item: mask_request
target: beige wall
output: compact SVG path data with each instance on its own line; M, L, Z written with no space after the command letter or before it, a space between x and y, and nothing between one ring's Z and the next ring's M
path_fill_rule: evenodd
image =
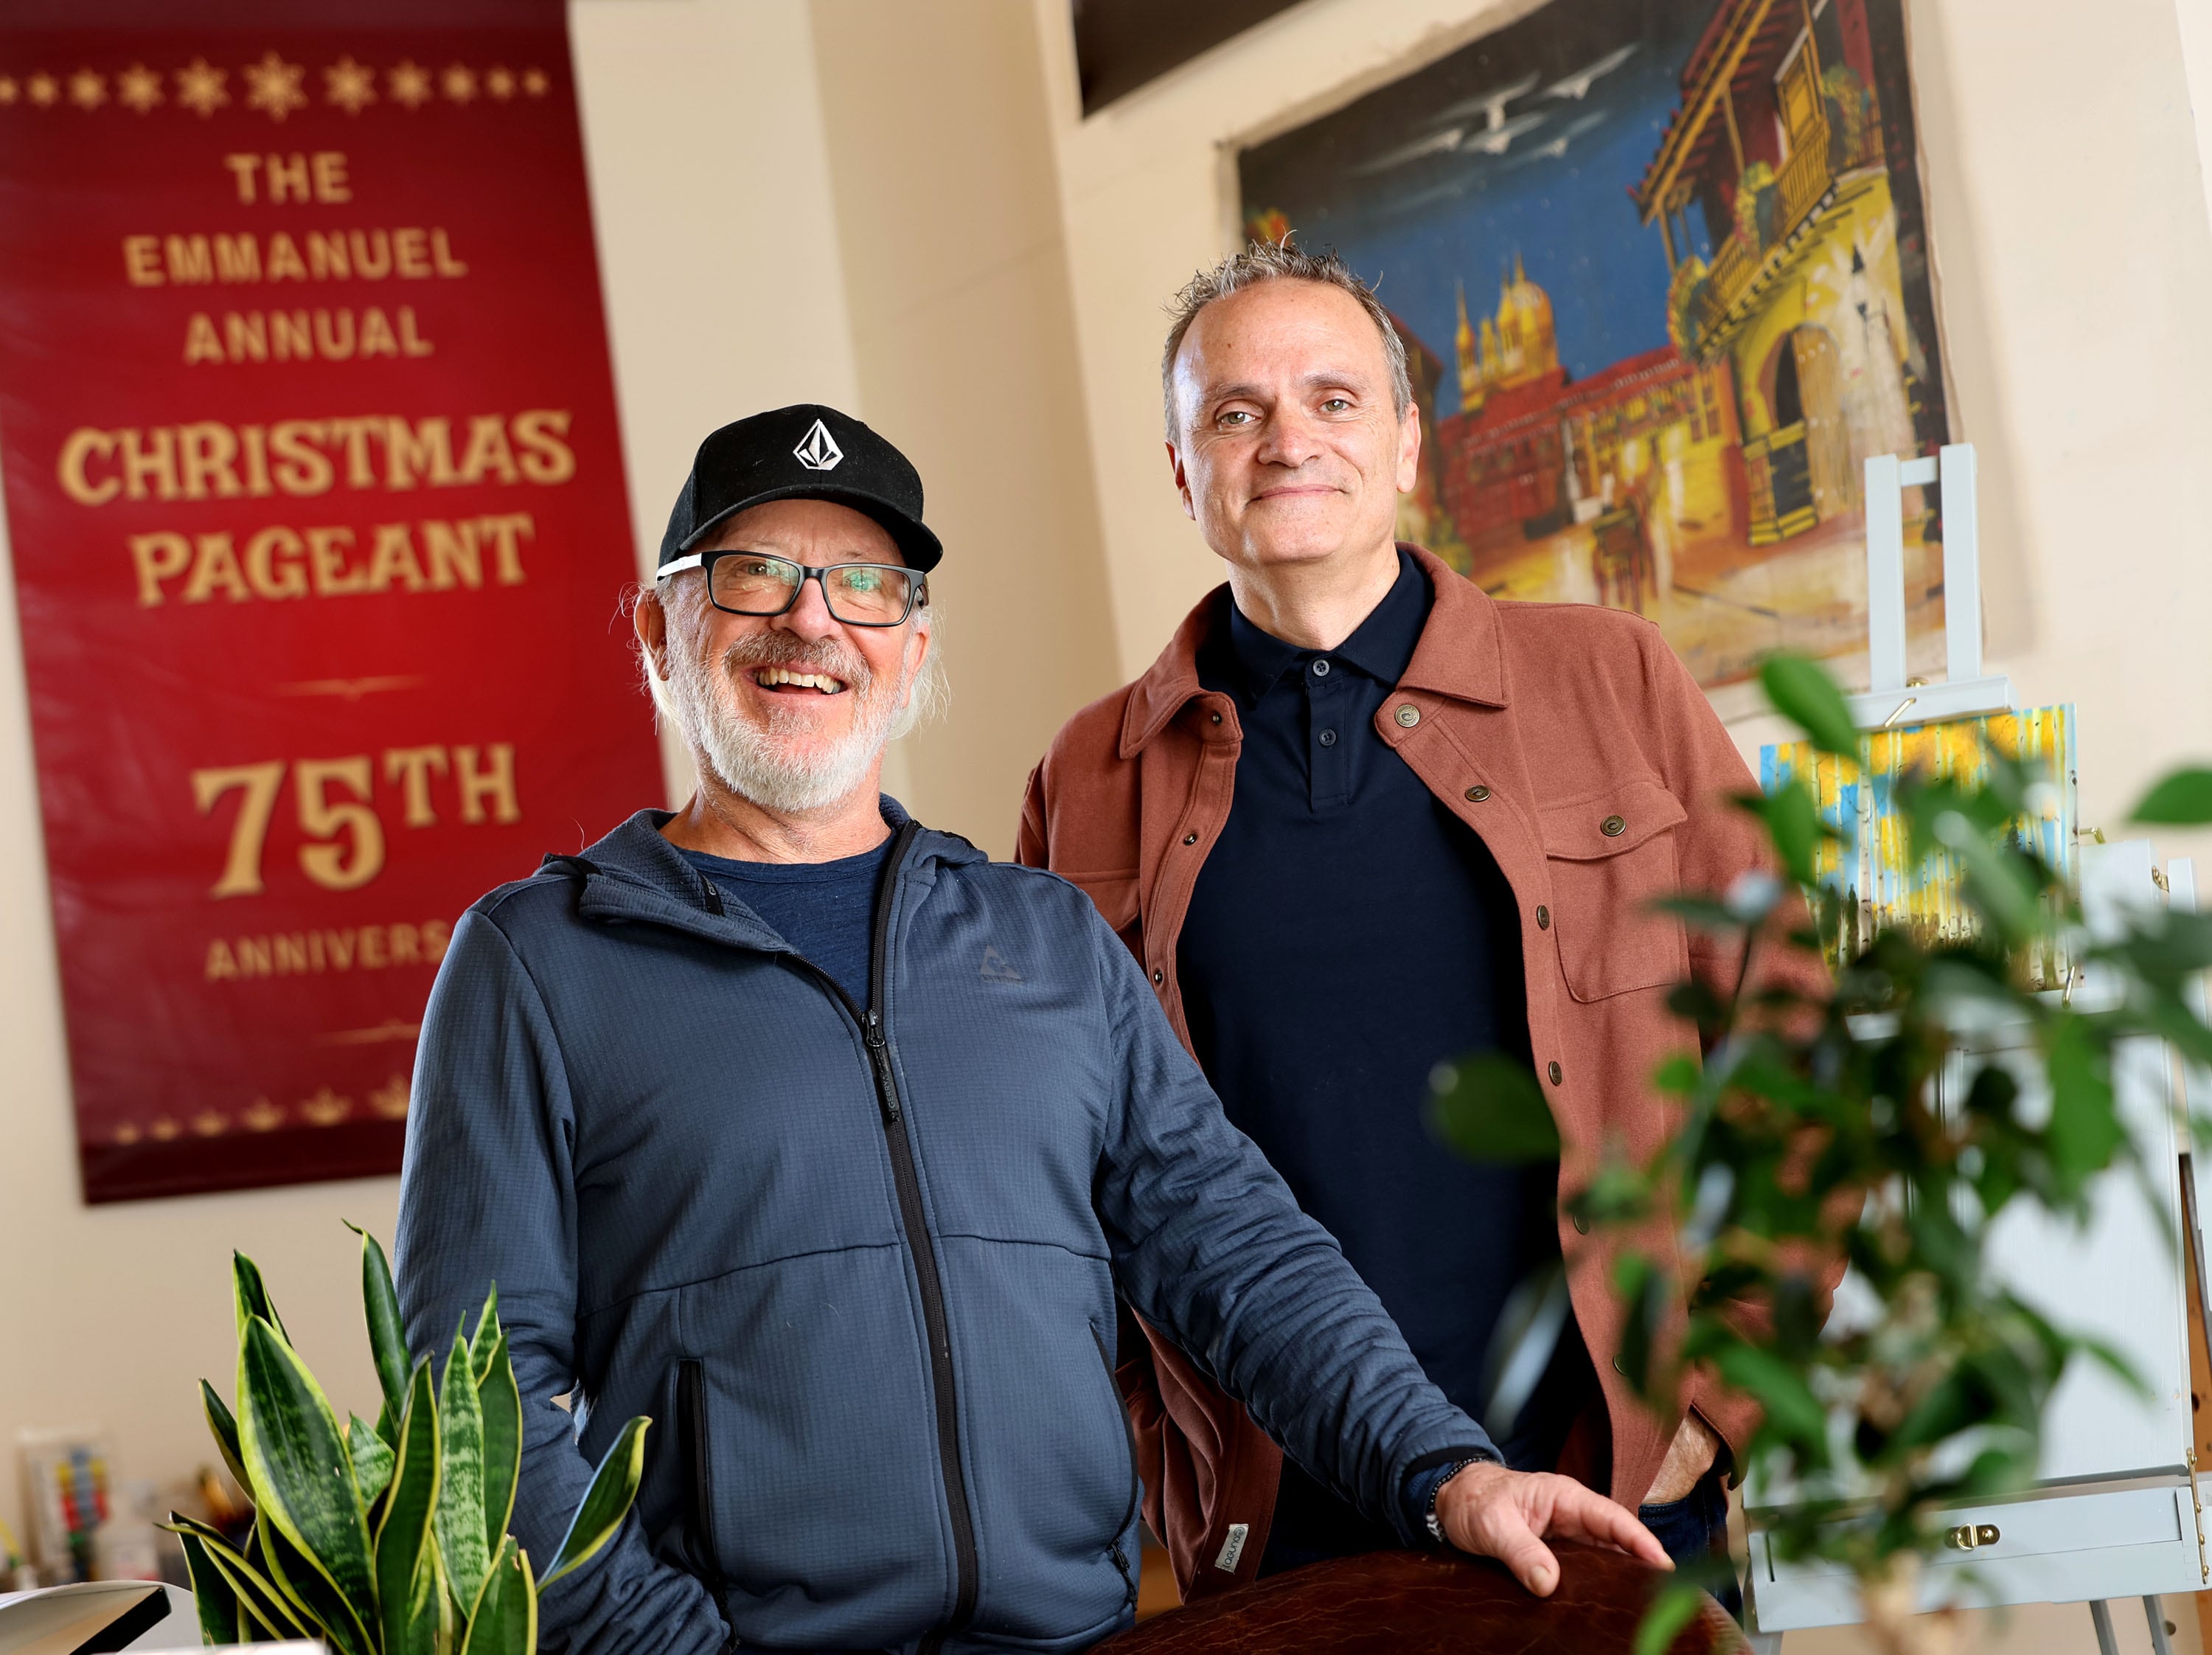
M1024 778L1067 712L1114 687L1115 662L1079 372L1035 25L1028 9L1010 0L934 0L924 6L889 6L874 0L815 0L816 38L863 415L909 453L925 478L927 516L948 548L935 579L953 685L952 716L911 738L907 802L925 821L962 833L995 856L1011 855Z
M1177 507L1161 456L1156 363L1164 298L1231 235L1224 146L1323 108L1527 9L1534 0L1310 0L1085 122L1078 120L1066 0L574 0L572 11L639 554L648 557L697 437L735 415L801 399L839 402L878 426L918 459L949 557L936 584L956 691L951 720L903 743L888 781L924 818L1006 853L1025 771L1066 714L1146 664L1219 567ZM2212 753L2212 654L2196 641L2212 615L2212 549L2197 500L2212 447L2212 224L2185 64L2212 89L2212 24L2203 0L2102 0L2093 52L2067 0L1912 0L1913 40L1945 332L1962 432L1982 447L1990 651L2030 698L2073 697L2082 708L2086 817L2104 824L2151 771L2176 755ZM129 1472L167 1479L205 1457L190 1382L228 1369L225 1255L235 1244L262 1258L307 1354L345 1396L370 1391L342 1214L391 1232L392 1180L85 1210L78 1199L11 585L0 581L0 855L18 870L0 909L0 1515L18 1512L13 1429L92 1416L108 1424ZM2071 1610L2024 1613L1984 1649L2081 1646L2087 1617ZM1813 1655L1849 1640L1805 1637L1790 1647ZM2124 1647L2144 1648L2139 1618L2123 1618Z
M810 26L803 0L702 3L702 0L580 0L569 12L640 570L651 570L668 514L701 439L712 429L746 414L807 400L860 411ZM690 764L671 732L663 732L671 804L690 794Z

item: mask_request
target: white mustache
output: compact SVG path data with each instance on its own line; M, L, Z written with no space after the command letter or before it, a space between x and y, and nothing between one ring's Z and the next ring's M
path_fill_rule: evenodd
M803 642L783 634L764 634L736 641L724 651L720 662L725 672L734 678L760 667L776 666L799 671L822 672L842 680L852 692L865 699L872 686L873 675L862 657L826 641Z

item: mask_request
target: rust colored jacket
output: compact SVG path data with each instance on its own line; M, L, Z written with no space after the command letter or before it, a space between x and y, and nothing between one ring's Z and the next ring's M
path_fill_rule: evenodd
M1531 1048L1560 1129L1563 1195L1592 1176L1609 1141L1641 1161L1661 1147L1674 1122L1650 1078L1662 1059L1695 1043L1696 1032L1667 1009L1668 989L1692 970L1724 993L1734 987L1738 956L1649 905L1679 889L1720 894L1746 869L1771 866L1757 826L1728 801L1754 785L1726 730L1655 626L1625 612L1594 605L1497 602L1422 549L1409 547L1432 584L1435 602L1409 666L1376 716L1375 727L1442 802L1483 839L1513 890L1520 913ZM1021 861L1048 867L1083 888L1144 966L1176 1031L1190 1044L1176 975L1178 935L1199 872L1228 817L1242 733L1233 698L1202 689L1195 666L1200 645L1224 612L1225 587L1196 607L1146 675L1072 717L1030 778L1017 849ZM1144 1339L1124 1337L1120 1378L1138 1439L1148 1520L1167 1544L1186 1601L1253 1579L1265 1549L1279 1477L1280 1453L1246 1412L1162 1336L1146 1327ZM1602 1388L1611 1439L1611 1495L1632 1508L1654 1479L1680 1420L1656 1418L1615 1367L1624 1312L1610 1285L1614 1256L1631 1244L1661 1260L1674 1257L1671 1224L1595 1240L1560 1218L1571 1299ZM1749 1400L1696 1375L1681 1396L1741 1457L1758 1411ZM1820 966L1801 955L1779 969L1816 975ZM1747 1327L1763 1313L1744 1304Z

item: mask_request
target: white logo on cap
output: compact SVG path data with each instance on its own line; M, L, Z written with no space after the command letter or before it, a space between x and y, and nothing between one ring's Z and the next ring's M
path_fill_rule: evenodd
M808 469L825 472L835 468L842 460L843 453L821 419L817 417L801 442L793 452L795 458Z

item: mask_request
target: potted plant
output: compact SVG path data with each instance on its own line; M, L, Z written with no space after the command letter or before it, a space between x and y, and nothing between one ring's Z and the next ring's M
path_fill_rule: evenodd
M210 1525L172 1514L187 1561L204 1640L210 1645L318 1637L337 1655L533 1655L538 1592L588 1561L617 1533L634 1499L642 1470L646 1417L630 1419L602 1461L543 1579L509 1532L522 1452L521 1404L492 1289L473 1332L459 1328L441 1378L407 1348L386 1256L374 1238L360 1230L362 1283L370 1346L384 1396L374 1427L354 1414L344 1426L290 1342L254 1263L234 1254L233 1277L238 1345L235 1411L203 1379L202 1404L219 1451L254 1508L251 1530L242 1547Z
M1680 1128L1649 1165L1616 1156L1568 1205L1594 1232L1676 1214L1679 1271L1632 1248L1620 1257L1614 1283L1628 1306L1622 1363L1663 1418L1692 1366L1712 1371L1765 1408L1740 1472L1793 1493L1768 1535L1778 1557L1839 1561L1856 1578L1869 1632L1893 1655L1931 1655L1955 1646L1955 1615L1916 1615L1922 1562L1939 1544L1943 1509L2022 1489L2034 1476L2045 1406L2070 1363L2099 1361L2139 1385L2118 1355L2039 1314L1991 1269L1987 1240L1999 1216L2021 1202L2076 1221L2087 1216L2092 1179L2137 1154L2116 1110L2112 1064L2117 1043L2144 1035L2171 1042L2191 1063L2212 1064L2212 1033L2193 1009L2188 986L2212 961L2212 916L2164 910L2130 916L2115 935L2093 936L2063 879L2014 828L2048 782L2031 766L1990 751L1981 782L1914 774L1895 793L1916 855L1949 858L1978 922L1972 936L1945 940L1889 928L1868 940L1818 999L1765 985L1758 964L1768 950L1814 950L1839 930L1838 897L1817 890L1815 857L1828 832L1801 784L1737 801L1762 823L1781 869L1814 896L1814 926L1795 922L1780 880L1753 874L1723 897L1678 897L1667 904L1689 924L1733 940L1744 966L1731 994L1692 981L1674 990L1672 1008L1698 1030L1705 1056L1671 1059L1656 1078L1680 1112ZM1449 1142L1484 1159L1557 1156L1558 1135L1532 1079L1493 1059L1440 1070L1436 1121ZM1761 673L1770 701L1820 751L1858 761L1863 741L1834 684L1811 661L1778 656ZM2136 807L2137 822L2212 822L2212 770L2170 775ZM1662 1649L1726 1565L1674 1576L1655 1599L1638 1648ZM2109 985L2094 1005L2039 986L2027 966L2061 948ZM1841 1256L1856 1281L1849 1324L1825 1328L1819 1266ZM1668 1299L1695 1282L1681 1338L1662 1345ZM1747 1299L1771 1311L1762 1330L1723 1311ZM1979 1061L1996 1028L2008 1030L2011 1062Z

